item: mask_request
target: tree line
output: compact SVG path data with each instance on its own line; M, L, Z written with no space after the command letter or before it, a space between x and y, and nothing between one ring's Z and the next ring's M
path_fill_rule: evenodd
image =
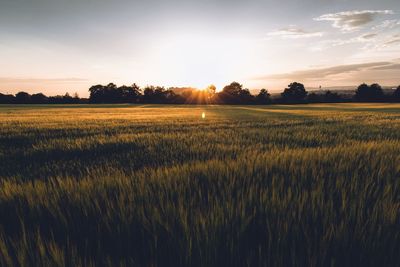
M318 94L314 92L308 93L303 84L296 82L290 83L279 96L273 98L267 89L261 89L258 94L254 95L246 88L238 82L233 82L226 86L218 93L214 84L203 90L199 90L191 88L184 89L178 92L177 88L171 88L167 89L161 86L148 86L141 88L135 84L128 86L123 85L119 87L113 83L105 85L94 85L89 88L90 97L88 99L79 97L77 93L72 96L67 93L61 96L54 96L48 97L42 93L32 94L32 95L25 92L20 92L14 95L8 94L0 94L0 104L66 104L89 103L135 103L158 104L274 104L320 103L357 102L400 102L400 86L397 87L392 94L385 94L381 86L376 83L369 85L364 83L358 86L352 98L347 98L340 94L329 90L322 94Z
M49 97L42 93L30 94L26 92L19 92L15 95L9 94L4 94L0 93L0 104L74 104L87 102L87 100L80 98L76 92L72 97L68 92L64 95L51 96Z

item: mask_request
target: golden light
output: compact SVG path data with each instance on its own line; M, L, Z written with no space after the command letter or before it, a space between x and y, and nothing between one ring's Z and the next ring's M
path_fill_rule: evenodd
M205 112L202 112L202 116L201 114L202 119L205 119Z
M233 37L216 36L209 34L200 35L188 34L178 34L169 36L161 43L153 47L151 58L147 58L148 66L144 66L145 69L149 68L149 73L157 73L161 84L173 84L183 86L189 85L198 88L203 91L212 83L219 89L234 80L243 80L247 75L246 70L252 69L252 64L251 56L254 50L249 41L245 39L237 39Z

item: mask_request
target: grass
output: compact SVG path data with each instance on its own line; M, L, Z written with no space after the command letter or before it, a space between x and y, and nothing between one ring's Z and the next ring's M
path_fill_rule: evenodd
M72 106L64 105L0 106L0 266L400 266L400 104L320 104L315 105L273 106L212 106L124 105ZM203 111L206 115L205 119L200 118Z

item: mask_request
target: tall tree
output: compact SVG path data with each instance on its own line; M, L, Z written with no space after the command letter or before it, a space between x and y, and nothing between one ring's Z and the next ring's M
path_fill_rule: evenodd
M31 95L29 93L23 92L18 92L15 96L16 103L23 104L27 104L31 102Z
M333 103L342 101L342 99L340 95L338 93L332 92L329 90L327 90L323 98L324 100L324 102Z
M271 102L271 100L269 92L265 89L261 89L259 93L256 97L256 102L259 104L270 104Z
M366 85L368 84L362 83L364 84L359 85L354 96L355 100L360 101L371 102L382 101L384 95L381 87L379 84L375 83L370 86Z
M35 104L43 104L48 102L48 97L46 96L42 93L38 93L36 94L32 94L31 98L31 102Z
M394 100L394 101L399 102L400 100L400 84L395 91L394 91L392 96Z
M253 97L248 89L244 89L242 85L240 83L236 82L232 82L232 83L224 87L222 91L218 94L218 102L220 102L228 104L249 104L253 101Z
M303 84L296 82L294 82L288 85L288 86L281 95L283 101L289 103L293 103L302 102L305 98L307 96L307 92Z

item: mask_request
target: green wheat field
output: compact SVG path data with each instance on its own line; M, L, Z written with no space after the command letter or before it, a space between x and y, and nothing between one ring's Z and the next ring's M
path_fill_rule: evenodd
M312 105L230 106L148 105L0 105L0 266L381 266L400 266L400 104L318 104Z

